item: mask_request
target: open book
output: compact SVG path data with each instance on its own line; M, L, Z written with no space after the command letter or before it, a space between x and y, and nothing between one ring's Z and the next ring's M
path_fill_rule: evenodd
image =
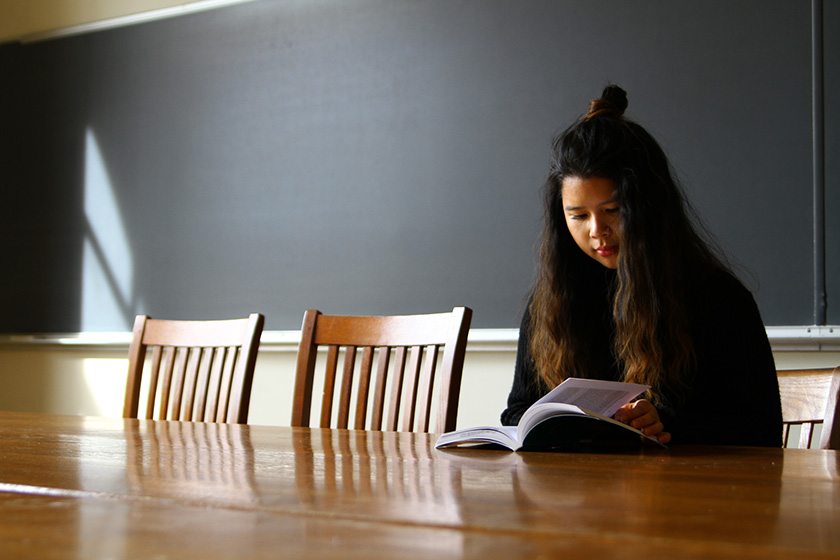
M436 448L487 444L497 444L514 451L521 450L569 449L581 447L610 447L620 445L637 445L644 440L664 447L658 440L611 418L622 405L630 402L648 389L647 385L575 378L569 378L556 387L526 410L517 426L507 426L495 427L487 426L464 429L446 433L437 438Z

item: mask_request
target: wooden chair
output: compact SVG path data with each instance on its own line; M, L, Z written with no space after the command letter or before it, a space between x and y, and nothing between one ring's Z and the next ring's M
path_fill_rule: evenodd
M790 446L802 448L811 448L815 426L822 423L822 432L818 447L822 449L840 449L840 414L837 409L840 398L840 368L785 370L777 371L782 405L784 446L789 447L790 427L800 426L799 444Z
M127 418L137 418L142 385L147 388L144 418L151 419L239 423L247 423L251 388L264 317L255 313L244 319L209 321L190 321L158 320L142 315L136 317L129 352L129 368L123 416ZM146 365L147 349L151 351L150 364ZM156 401L158 405L158 415L153 415ZM143 384L144 370L147 369L147 381Z
M344 354L336 427L349 428L352 395L355 391L355 409L352 427L358 429L429 432L433 401L437 398L437 411L434 428L437 432L455 430L462 371L472 311L465 307L455 307L452 312L422 315L390 316L343 316L325 315L316 310L305 311L298 357L291 426L309 426L316 361L319 346L327 346L321 403L320 427L331 427L339 354ZM372 386L372 372L375 352L377 356L376 379ZM361 363L355 376L358 349L361 349ZM369 406L372 410L369 426L365 427ZM441 369L437 365L442 348Z

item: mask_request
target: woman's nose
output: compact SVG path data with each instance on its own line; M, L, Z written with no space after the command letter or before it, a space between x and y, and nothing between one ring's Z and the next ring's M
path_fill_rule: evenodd
M606 236L610 232L609 227L604 220L595 218L593 218L590 225L590 236L593 238L598 238Z

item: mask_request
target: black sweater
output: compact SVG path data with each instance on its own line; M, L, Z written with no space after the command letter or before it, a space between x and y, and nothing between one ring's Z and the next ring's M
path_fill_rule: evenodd
M694 295L690 304L696 367L689 375L688 384L680 400L674 395L663 395L665 404L656 403L665 430L672 433L672 443L691 443L769 446L780 447L782 427L780 399L774 361L758 309L749 291L733 275L717 273L693 289ZM526 309L521 326L513 384L508 399L508 405L501 415L502 425L516 425L524 411L547 391L539 381L529 347L530 316ZM586 315L592 319L592 347L593 379L621 380L622 374L612 350L614 331L608 303L604 297L603 303L593 301L591 312Z

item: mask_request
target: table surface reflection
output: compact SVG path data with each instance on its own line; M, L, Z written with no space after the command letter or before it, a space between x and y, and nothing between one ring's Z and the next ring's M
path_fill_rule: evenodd
M65 558L141 557L214 558L351 558L388 557L411 558L537 557L596 558L840 558L840 453L831 451L704 447L680 447L611 453L514 453L486 450L434 450L434 435L93 418L0 412L0 557Z

